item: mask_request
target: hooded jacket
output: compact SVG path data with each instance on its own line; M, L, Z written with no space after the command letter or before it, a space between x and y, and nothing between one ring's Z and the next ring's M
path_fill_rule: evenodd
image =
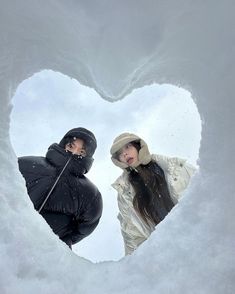
M121 227L121 232L123 237L125 249L125 255L130 254L141 244L146 240L155 229L155 225L150 223L148 224L141 218L134 208L133 201L135 194L134 188L132 186L129 181L127 168L129 167L126 164L122 163L116 158L115 153L126 144L135 141L139 141L141 148L139 152L139 160L133 168L137 167L140 163L146 165L151 161L155 162L160 166L164 173L166 181L172 201L176 204L189 183L190 179L195 171L194 167L186 162L186 160L175 157L169 157L161 155L151 155L148 150L148 146L144 140L134 134L124 133L115 139L111 149L112 159L113 163L123 169L123 173L111 186L118 191L118 196L117 196L119 211L118 217Z
M101 194L93 183L83 175L88 171L92 164L93 160L91 157L94 152L95 148L91 148L90 156L80 157L64 150L62 143L58 144L54 143L49 148L46 157L30 156L20 157L18 160L20 170L25 179L29 196L33 203L36 210L38 210L55 182L66 163L70 160L68 164L47 201L42 209L40 213L60 239L69 245L75 244L91 233L95 229L99 222L102 212L102 201Z

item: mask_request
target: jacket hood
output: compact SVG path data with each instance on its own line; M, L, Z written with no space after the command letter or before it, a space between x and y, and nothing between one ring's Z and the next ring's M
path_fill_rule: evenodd
M65 148L67 138L74 138L72 137L78 138L84 140L86 148L87 153L89 157L92 157L97 147L97 142L95 137L93 133L85 128L80 127L78 128L74 128L68 131L61 140L59 144L62 148Z
M139 160L134 164L130 166L134 168L141 164L145 165L149 163L151 161L151 157L147 144L143 139L136 135L131 133L122 133L122 134L115 138L111 147L110 153L112 154L111 159L115 165L123 169L125 169L129 167L131 167L126 164L118 160L116 156L117 151L118 151L127 144L135 141L140 143L140 148L138 158Z
M58 144L54 143L49 147L47 152L46 155L46 159L59 170L62 170L65 165L70 158L72 157L72 159L66 169L66 171L71 173L75 175L82 175L86 173L90 170L91 167L93 162L93 158L88 156L84 157L79 156L74 154L74 155L70 152L68 152Z

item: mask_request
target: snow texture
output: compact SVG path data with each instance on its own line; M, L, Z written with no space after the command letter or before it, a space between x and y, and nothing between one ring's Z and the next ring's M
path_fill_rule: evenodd
M1 66L0 85L1 100L0 117L0 180L1 214L0 255L1 259L0 294L53 293L97 293L145 293L180 294L184 293L233 294L235 289L235 273L234 170L235 158L233 154L235 145L233 131L234 114L235 40L234 18L235 2L227 0L221 1L152 0L142 1L126 0L116 1L112 0L92 1L52 0L48 1L32 0L18 1L1 1L0 19L1 49L0 62ZM154 83L169 83L182 86L191 92L203 121L202 136L199 158L200 170L193 180L186 194L181 202L152 235L133 255L114 262L93 263L77 256L53 235L48 227L33 209L27 195L23 180L18 171L16 158L9 137L9 127L12 97L17 87L23 80L44 69L58 71L94 89L105 99L111 101L123 98L134 89Z

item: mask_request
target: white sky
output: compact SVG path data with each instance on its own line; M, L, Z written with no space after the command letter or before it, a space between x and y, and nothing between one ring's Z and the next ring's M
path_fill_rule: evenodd
M149 145L150 152L164 154L186 158L192 163L196 164L199 148L201 125L199 114L189 92L177 87L169 85L152 85L136 90L123 100L113 103L102 100L95 91L87 87L81 85L76 81L61 74L50 71L43 71L24 81L18 88L15 94L13 102L14 106L11 117L11 129L10 133L13 146L17 156L28 155L39 155L44 156L50 144L59 141L69 129L81 126L90 129L97 137L98 145L93 166L87 176L96 184L102 194L104 202L104 209L101 221L96 230L88 237L72 248L76 253L93 261L112 260L119 260L124 254L123 244L118 221L116 217L118 212L116 197L116 193L110 185L122 171L113 165L110 160L109 149L114 138L119 134L126 131L133 132L143 137Z

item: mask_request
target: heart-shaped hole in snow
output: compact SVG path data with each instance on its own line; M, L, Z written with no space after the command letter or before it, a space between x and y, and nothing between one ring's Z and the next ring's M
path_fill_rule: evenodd
M11 123L10 136L17 156L28 155L37 155L44 156L50 143L58 142L69 129L80 126L90 129L96 136L98 143L98 147L94 157L95 161L91 170L87 175L97 186L103 195L104 207L102 218L96 230L89 236L73 247L74 252L94 262L106 260L119 260L124 254L123 244L119 223L116 217L118 213L116 193L110 185L121 174L121 170L116 167L111 163L109 150L113 140L118 134L126 131L135 133L144 138L148 145L151 153L155 153L181 157L188 159L191 163L196 164L200 145L201 133L201 120L196 106L189 92L181 88L170 85L151 85L136 90L122 100L112 103L104 100L92 89L81 85L75 80L56 72L46 70L34 75L20 84L13 99L14 108L11 117Z

